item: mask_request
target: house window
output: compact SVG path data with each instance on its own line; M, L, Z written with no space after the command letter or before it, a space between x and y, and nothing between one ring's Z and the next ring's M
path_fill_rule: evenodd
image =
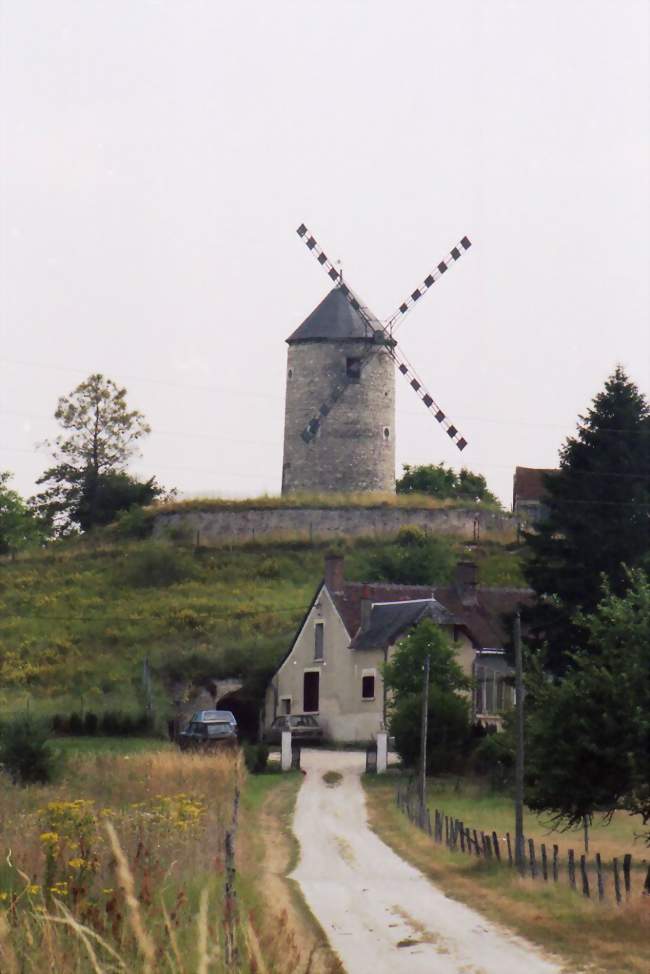
M303 681L303 712L318 712L319 708L319 687L320 673L317 671L305 671Z
M291 696L280 697L280 707L279 711L281 715L291 715Z
M324 622L316 622L314 629L314 661L322 661L324 658Z
M475 675L475 713L495 716L510 708L514 705L514 694L513 689L507 677L487 667L477 667Z
M361 359L358 357L346 357L346 374L348 378L353 381L359 381L361 377Z
M362 699L367 700L372 700L375 696L375 675L373 674L362 675Z

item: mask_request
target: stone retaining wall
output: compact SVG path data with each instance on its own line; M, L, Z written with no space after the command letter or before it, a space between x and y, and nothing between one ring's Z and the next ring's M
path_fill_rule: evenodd
M208 546L230 541L241 542L262 539L302 538L313 540L357 536L392 536L405 526L416 526L433 534L461 536L471 540L493 533L515 535L518 520L508 513L484 510L377 507L298 508L276 508L218 509L159 514L155 519L153 537L196 542Z

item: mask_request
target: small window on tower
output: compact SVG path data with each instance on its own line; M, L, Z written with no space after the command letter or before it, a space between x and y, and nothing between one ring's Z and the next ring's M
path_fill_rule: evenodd
M383 430L383 436L387 441L390 437L390 430L388 427L384 427Z
M293 370L294 369L290 368L288 370L288 377L290 380L293 376Z
M346 374L349 379L353 381L359 381L361 377L361 359L357 357L348 357L346 360Z

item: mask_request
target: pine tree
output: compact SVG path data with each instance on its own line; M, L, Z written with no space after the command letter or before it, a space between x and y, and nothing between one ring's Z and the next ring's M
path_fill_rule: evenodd
M585 645L585 630L574 622L577 611L593 612L601 596L604 575L613 594L623 595L629 584L627 569L638 565L650 550L650 411L648 403L621 367L617 368L578 425L577 435L569 438L560 453L560 471L546 480L548 517L526 539L529 556L524 569L528 582L537 594L536 604L524 614L533 646L547 645L546 666L558 675L565 671L569 653Z

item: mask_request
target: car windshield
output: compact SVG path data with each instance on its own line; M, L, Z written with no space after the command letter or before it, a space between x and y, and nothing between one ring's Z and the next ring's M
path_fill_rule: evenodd
M231 732L231 724L227 721L219 721L207 725L207 735L210 737L217 737L222 736Z

